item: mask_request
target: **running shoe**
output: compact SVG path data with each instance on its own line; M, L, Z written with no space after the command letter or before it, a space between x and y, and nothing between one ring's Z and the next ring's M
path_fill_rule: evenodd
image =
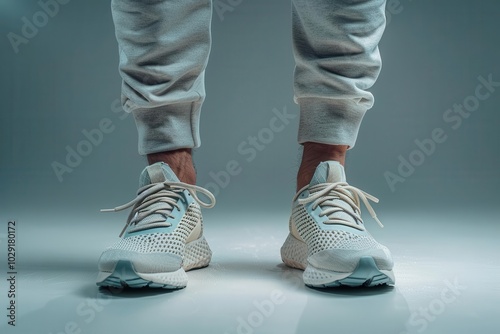
M362 201L374 220L383 228L368 200L378 202L378 199L347 183L343 166L337 161L327 161L319 164L309 185L298 191L293 200L291 217L289 223L290 232L281 250L281 256L284 263L291 267L304 270L303 277L304 282L307 286L319 288L346 286L373 286L385 284L390 285L395 284L395 278L393 272L393 261L389 249L377 242L366 229L361 216L360 205Z
M146 287L172 289L178 289L186 286L188 279L186 271L207 266L210 262L212 253L203 233L203 224L200 206L211 209L215 204L215 199L212 193L201 187L181 182L167 164L160 162L146 167L140 177L137 197L128 203L113 209L100 210L106 212L123 210L132 207L125 226L116 242L103 252L98 262L99 272L96 285L121 288L126 286L134 288ZM203 201L198 197L198 193L205 195L208 201Z

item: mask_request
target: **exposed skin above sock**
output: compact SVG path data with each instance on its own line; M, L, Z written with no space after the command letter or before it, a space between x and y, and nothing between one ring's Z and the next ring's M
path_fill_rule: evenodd
M172 151L160 152L147 155L148 163L151 165L157 162L166 162L178 177L180 181L190 184L196 184L196 173L193 162L192 155L192 150L189 148L185 148Z
M304 148L300 167L297 176L297 191L309 183L316 169L320 162L332 160L340 162L341 165L345 166L345 158L348 147L347 145L333 145L308 142L303 144Z

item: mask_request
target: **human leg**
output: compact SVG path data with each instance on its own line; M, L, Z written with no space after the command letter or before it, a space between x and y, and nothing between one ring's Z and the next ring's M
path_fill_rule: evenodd
M295 78L295 100L300 107L299 143L305 147L297 179L297 193L293 200L292 214L290 220L290 233L281 250L282 258L287 265L304 270L304 282L308 285L318 287L346 285L350 286L388 284L394 283L393 263L388 249L374 240L365 228L360 211L362 201L375 219L379 222L367 200L379 201L372 196L347 184L344 169L346 150L354 146L363 115L373 104L373 95L367 91L374 83L379 73L381 64L378 46L385 24L385 0L321 0L317 1L293 0L293 21L294 53L296 61Z
M212 13L211 0L188 0L184 1L166 0L112 0L112 10L120 56L120 74L123 80L122 89L122 103L125 111L133 113L139 133L139 153L143 155L174 150L182 148L192 148L200 146L199 128L200 110L205 97L204 74L211 48L211 32L210 28Z
M200 109L205 96L204 83L204 72L210 49L210 24L212 9L210 0L175 1L171 0L112 0L112 10L120 52L120 73L123 79L122 100L124 109L134 115L139 135L139 153L147 156L150 165L141 173L137 197L129 203L107 211L118 211L133 207L118 241L103 252L98 263L99 273L96 283L100 286L158 287L172 289L185 287L188 279L185 271L207 266L211 258L211 251L203 235L203 225L200 207L212 207L215 203L215 197L205 189L195 186L196 177L192 162L191 149L200 145L199 132ZM209 198L208 202L201 201L196 195L201 192Z

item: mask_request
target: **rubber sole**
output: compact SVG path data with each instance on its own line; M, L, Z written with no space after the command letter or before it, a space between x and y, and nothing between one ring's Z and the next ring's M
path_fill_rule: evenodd
M316 268L310 265L307 266L303 275L304 283L308 286L318 288L339 287L343 286L356 287L371 287L381 285L392 285L396 282L392 271L378 269L374 259L371 257L361 257L355 270L351 273L340 273Z
M202 237L187 244L184 253L184 262L182 267L175 271L170 272L144 273L138 272L131 261L125 258L118 261L115 266L113 272L107 272L99 271L96 282L97 286L103 287L124 288L122 287L141 288L145 287L169 289L180 289L187 286L188 278L186 271L193 269L207 267L211 259L212 253L204 237Z
M187 284L187 275L182 268L174 272L168 273L158 273L150 274L138 273L131 262L127 260L119 260L112 274L100 272L96 284L99 286L104 287L125 288L123 287L138 288L149 287L151 288L178 289L184 288Z
M395 278L392 270L382 270L378 268L374 259L370 256L361 257L358 262L354 272L338 272L317 268L308 263L307 259L308 255L308 249L306 243L297 239L290 234L281 249L281 256L283 261L287 266L298 269L304 270L303 279L306 286L317 288L322 288L346 286L355 287L371 287L381 285L391 285L395 284Z

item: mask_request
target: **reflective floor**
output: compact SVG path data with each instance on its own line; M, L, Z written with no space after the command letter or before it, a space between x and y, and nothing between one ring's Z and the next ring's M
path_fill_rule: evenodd
M122 226L120 217L113 216L108 223L90 223L86 220L73 224L49 224L39 220L34 225L26 217L17 230L18 259L16 327L6 325L7 304L5 280L0 284L2 317L1 333L222 333L399 333L498 333L500 329L499 307L500 303L500 288L497 283L500 276L498 215L485 212L480 218L475 214L424 213L379 215L387 228L381 229L368 221L370 231L377 239L390 247L395 259L396 286L392 287L354 289L350 288L317 290L305 287L301 280L301 271L287 268L280 262L279 249L287 234L287 214L254 215L234 214L223 216L210 213L205 214L206 235L214 252L212 264L207 268L189 272L188 288L171 292L157 289L123 290L100 289L95 285L96 261L100 253L117 235ZM7 234L1 234L3 244Z

